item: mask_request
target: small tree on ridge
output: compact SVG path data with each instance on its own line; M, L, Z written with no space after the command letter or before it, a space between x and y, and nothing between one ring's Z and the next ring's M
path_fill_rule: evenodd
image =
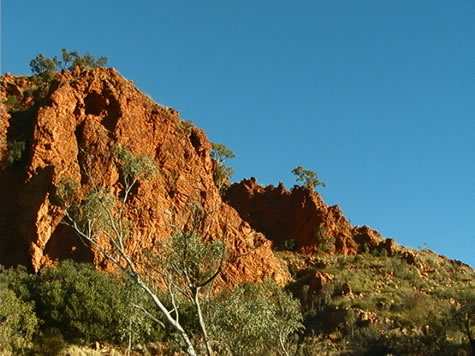
M318 179L318 174L314 171L308 170L301 166L298 166L291 171L296 177L297 182L301 182L308 188L313 190L318 186L322 185L320 186L326 187L326 184Z

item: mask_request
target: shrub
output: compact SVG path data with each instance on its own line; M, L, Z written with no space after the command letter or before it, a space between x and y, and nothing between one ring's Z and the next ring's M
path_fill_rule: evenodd
M225 146L226 145L220 144L212 143L212 149L210 154L212 159L216 161L217 164L213 173L214 181L219 190L221 190L229 185L230 178L234 175L234 171L232 167L225 165L225 161L235 157L234 153Z
M40 74L46 72L51 72L55 71L58 67L60 67L61 62L57 59L57 57L48 58L43 55L44 54L38 54L34 59L30 61L30 65L31 71L35 74Z
M146 155L142 155L134 156L130 151L123 147L119 145L114 145L113 152L115 156L120 162L119 166L124 179L126 185L134 185L135 181L142 179L149 179L157 173L157 167L155 163L152 158Z
M20 161L23 157L26 147L26 145L25 141L21 140L21 141L14 140L7 143L7 147L8 151L7 156L7 161L10 166L14 164L15 162Z
M303 328L299 302L291 297L287 292L271 280L267 279L262 284L244 283L238 286L232 294L227 293L208 303L205 314L209 322L210 332L223 348L236 355L261 355L268 352L272 354L281 353L287 353L289 338L294 333Z
M50 355L54 356L59 355L62 350L67 346L60 330L53 328L49 328L40 332L35 339L35 344L32 351L35 355L37 353L41 355Z
M21 299L8 287L3 285L0 291L0 351L2 351L2 355L18 354L32 345L33 336L37 329L39 322L34 312L34 307L32 303L26 302Z
M116 343L124 342L128 332L130 320L134 318L139 311L134 311L131 307L131 295L137 292L120 283L110 274L94 270L90 265L65 261L60 263L55 267L47 267L41 271L35 284L34 295L37 305L37 314L45 323L46 327L60 329L65 339L75 342L104 341ZM142 330L145 337L151 332L150 321L143 320Z
M356 328L353 332L351 338L351 343L355 350L355 355L367 356L378 355L391 355L394 351L392 347L389 338L385 335L388 333L384 331L385 327L383 324L380 328L374 325L370 325L360 328Z
M95 56L88 52L85 55L81 56L78 51L74 51L68 52L67 49L62 49L62 61L55 56L50 58L46 57L42 54L37 55L30 63L31 70L34 74L41 75L50 79L52 78L51 74L62 69L72 70L76 66L92 69L99 67L104 67L108 61L107 57L99 57L96 61Z
M16 268L12 268L6 269L0 265L0 285L4 288L8 288L12 290L18 298L20 298L22 301L29 302L33 301L32 290L33 290L36 277L35 275L29 274L24 266L19 266Z
M304 186L310 189L314 190L317 186L321 186L326 187L326 184L318 179L317 173L314 171L308 170L301 166L298 166L291 171L296 177L296 181L304 183Z
M15 110L16 110L20 109L22 105L20 101L18 99L16 95L8 95L7 98L3 103L9 106Z
M334 252L335 246L335 238L331 236L328 235L325 228L324 227L320 227L320 228L314 230L314 235L319 251L326 253L330 253Z
M71 70L76 66L92 69L106 66L108 61L107 57L102 56L97 59L91 53L87 52L82 57L78 51L73 51L69 52L65 49L62 50L63 67L69 70Z
M42 321L41 330L42 334L50 336L54 330L59 330L66 341L75 342L102 341L117 344L157 340L162 337L162 331L156 328L157 324L150 319L141 311L131 305L140 305L149 310L151 302L136 287L116 279L112 274L97 271L87 264L82 264L69 261L64 261L53 267L45 267L39 275L28 274L24 268L8 269L0 269L0 277L2 285L2 291L11 290L19 301L31 307L36 315ZM59 340L56 334L52 339Z
M287 239L282 242L281 247L284 250L293 251L297 250L298 245L296 240L294 239Z

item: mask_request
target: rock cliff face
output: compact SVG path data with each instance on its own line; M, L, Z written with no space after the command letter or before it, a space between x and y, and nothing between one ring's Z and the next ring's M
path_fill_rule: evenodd
M6 75L2 78L2 103L0 130L1 153L0 180L0 263L6 265L24 264L36 271L44 265L66 258L92 262L105 269L107 264L101 256L83 245L68 226L60 223L64 217L62 210L52 203L56 184L65 177L78 181L85 190L92 179L117 194L122 189L119 173L112 162L110 152L115 144L119 144L136 154L145 154L153 158L160 172L151 179L140 181L133 193L126 210L126 219L134 223L133 234L128 247L131 253L144 248L153 249L157 241L170 235L177 227L189 229L190 204L200 204L206 217L204 237L225 240L229 250L238 256L225 270L223 279L231 285L246 280L258 280L268 275L283 284L288 278L287 268L272 254L270 241L254 230L228 205L223 203L213 180L213 162L209 154L211 145L203 131L181 120L175 110L155 104L113 69L101 69L82 71L78 68L72 73L65 71L58 74L41 100L35 98L36 84L23 78ZM16 160L12 162L13 143L23 142L25 146Z
M128 246L130 253L156 248L157 242L179 229L190 229L190 204L200 204L204 213L202 233L204 238L224 240L235 257L225 270L223 279L229 286L245 280L258 280L268 275L283 284L290 278L286 268L273 254L271 240L278 245L294 239L298 248L311 252L331 243L334 252L354 255L364 247L384 249L392 255L395 241L383 238L377 232L367 227L352 227L338 206L327 206L318 194L303 187L294 187L290 192L281 185L262 187L252 178L232 185L227 192L224 203L213 181L213 173L216 163L210 157L211 145L203 131L181 120L177 111L155 103L112 69L82 70L77 68L72 72L63 71L47 86L41 86L30 78L4 75L1 82L0 165L0 264L7 265L25 264L36 272L44 265L68 258L91 262L101 268L109 268L103 257L84 245L67 225L62 224L64 213L53 201L56 187L63 177L79 182L81 191L87 190L93 180L117 196L122 190L121 178L110 154L117 143L137 155L144 154L155 160L159 173L151 179L139 181L127 205L125 218L133 223L133 233Z
M385 249L389 255L394 253L395 244L393 239L385 239L376 231L366 226L352 227L338 206L329 206L324 203L319 194L302 186L296 186L289 192L281 183L278 187L271 186L263 187L257 184L255 177L232 185L226 193L225 200L238 211L242 219L246 221L256 230L263 233L268 238L280 245L287 240L294 240L297 248L305 250L313 250L321 248L325 245L337 253L350 254L355 254L365 248Z

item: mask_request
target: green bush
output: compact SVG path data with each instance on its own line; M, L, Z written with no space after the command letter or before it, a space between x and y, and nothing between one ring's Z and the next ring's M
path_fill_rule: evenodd
M90 265L74 263L66 260L55 267L48 267L42 270L38 276L35 285L34 295L37 305L37 314L49 328L55 328L60 330L66 340L77 342L104 341L118 344L126 340L129 329L130 321L137 317L137 312L130 306L132 294L139 293L132 288L120 283L112 275L94 270ZM142 331L145 335L140 336L149 336L152 331L151 321L143 320Z
M62 49L62 60L59 60L56 56L49 58L46 57L42 54L37 55L34 59L30 61L30 66L33 73L38 75L49 74L53 73L62 69L72 70L76 66L93 69L99 67L103 67L107 65L108 59L105 57L99 57L97 60L91 53L87 52L85 55L81 56L78 51L67 51L67 49ZM48 79L52 79L50 75Z
M34 312L34 305L19 298L11 289L4 285L1 286L0 293L0 350L3 355L18 354L32 345L33 336L37 329L39 322Z
M296 240L294 239L286 239L288 240L284 240L281 244L281 249L289 251L293 251L297 250L298 244Z
M24 140L20 141L15 140L7 143L7 151L8 149L7 157L7 161L10 166L14 164L15 162L20 161L23 157L26 148L26 144Z
M19 110L22 108L22 104L21 102L16 95L8 95L6 100L3 101L3 103L9 106L10 106L13 111L18 110Z
M8 288L12 290L18 298L26 302L32 302L33 300L32 292L36 278L36 276L32 274L29 274L24 266L19 266L16 268L12 268L6 269L0 265L0 285L4 288Z
M43 339L43 335L50 335L55 330L60 330L62 338L69 342L85 342L96 341L116 344L133 343L162 339L162 333L157 324L146 316L143 312L132 306L134 304L150 309L151 301L136 287L116 279L112 274L97 271L87 264L76 263L71 261L64 261L53 267L46 267L37 275L27 273L25 268L7 269L0 269L0 281L2 285L2 290L10 290L20 302L30 305L36 315L41 321L39 338Z
M335 246L335 238L332 236L328 235L326 230L323 226L319 228L314 230L314 235L318 248L319 251L326 253L330 253L334 252Z
M54 328L50 328L40 332L35 339L35 344L32 350L34 354L53 356L59 355L64 348L68 347L64 339L60 330Z
M326 187L326 184L318 179L318 174L314 171L308 170L301 166L298 166L291 171L296 177L297 182L301 182L304 183L304 186L310 189L314 190L317 186L321 186Z
M234 175L234 171L231 166L225 165L225 161L235 157L234 153L225 146L226 145L220 144L212 143L212 149L210 154L212 159L217 163L213 175L214 181L216 186L220 191L224 189L228 186L230 182L230 178Z
M240 285L231 293L227 293L208 303L205 314L208 320L210 333L219 344L234 355L257 355L286 353L289 346L289 339L294 333L303 328L300 307L300 303L272 280L268 279L261 284L251 283L244 283Z
M119 145L115 145L113 149L114 156L121 162L119 166L124 179L126 185L133 185L135 181L142 179L148 179L155 175L158 170L156 165L152 158L146 155L142 155L134 156L130 151L123 147Z

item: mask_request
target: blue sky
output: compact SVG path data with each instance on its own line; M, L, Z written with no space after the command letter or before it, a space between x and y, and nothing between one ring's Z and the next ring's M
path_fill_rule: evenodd
M80 2L3 0L1 19L1 72L29 73L29 61L40 53L50 56L59 55L61 48L107 56L110 64L159 103L176 108L183 117L205 130L212 141L226 144L238 156L230 163L236 170L235 181L254 175L261 184L277 184L280 180L290 187L296 182L290 171L299 164L316 171L328 187L318 189L328 204L339 204L353 224L370 226L410 247L427 246L439 253L475 265L475 2L471 0L441 1L437 0L253 1L165 1L85 0Z

